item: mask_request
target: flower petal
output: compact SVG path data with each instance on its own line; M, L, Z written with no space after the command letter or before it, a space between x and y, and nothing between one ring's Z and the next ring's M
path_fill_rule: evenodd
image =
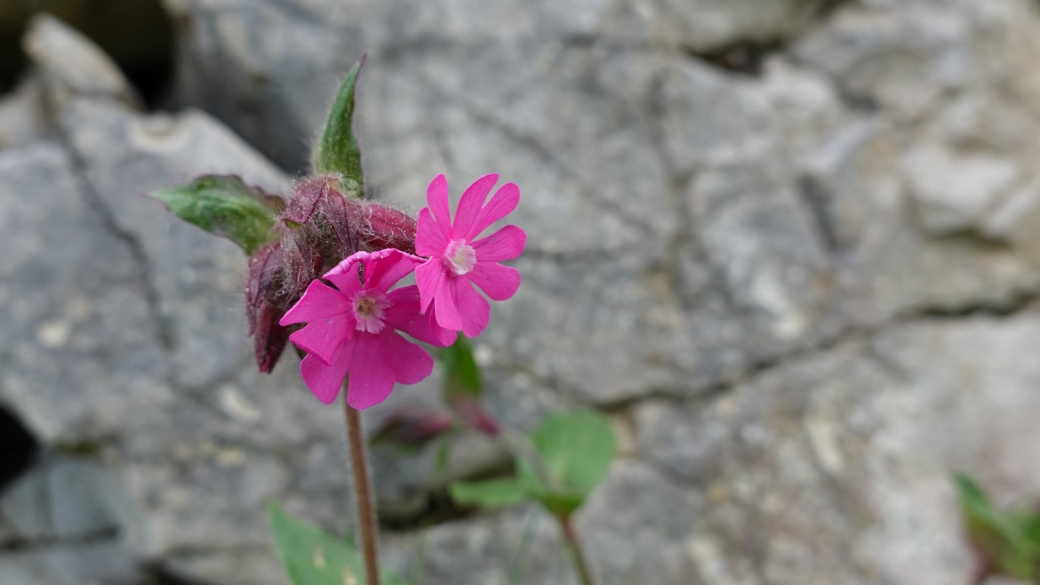
M289 338L295 345L309 354L318 357L324 364L329 365L338 346L345 340L351 338L356 328L356 318L351 314L346 313L310 321L307 326L292 333Z
M476 291L470 283L464 279L458 279L456 283L456 300L458 304L458 311L461 318L462 331L468 338L473 338L479 335L488 324L490 317L490 305L487 300Z
M446 329L438 325L432 317L432 312L424 315L420 311L419 293L417 286L407 286L390 291L386 297L394 304L385 311L384 322L393 328L401 331L418 340L442 347L449 345L454 342L455 332Z
M441 224L435 220L429 208L424 208L419 212L415 241L416 253L422 256L440 256L446 248L450 239L450 224Z
M526 241L526 232L514 225L507 225L489 236L472 242L472 246L475 250L478 262L494 262L513 259L518 257L522 254Z
M464 191L457 208L454 222L452 226L452 237L470 239L467 235L477 220L485 200L498 179L498 174L489 174L477 180Z
M443 266L439 259L434 258L415 268L416 277L416 281L421 300L420 311L425 313L434 299L438 289L441 285L442 281L447 277Z
M349 312L351 308L351 304L348 298L338 291L317 280L311 282L304 294L294 306L290 308L280 320L279 324L283 326L293 324L317 321L333 316Z
M383 402L393 391L395 372L387 360L390 351L382 335L360 334L356 337L356 345L349 361L349 378L347 394L347 402L351 407L362 410Z
M330 365L323 364L317 357L311 354L305 356L301 363L300 370L305 383L314 395L325 404L331 404L338 394L345 378L350 360L356 344L356 340L350 339L341 343L330 361Z
M360 264L362 257L363 259L368 252L357 252L342 261L322 276L333 283L345 297L349 299L352 294L362 288L360 276Z
M446 227L450 226L450 221L448 189L448 185L444 175L441 174L434 178L427 190L427 203L437 223Z
M520 197L520 191L517 185L513 183L507 183L498 189L487 205L482 208L474 222L465 233L456 230L455 234L460 234L467 240L471 240L478 236L482 231L495 222L503 218L510 213L517 207ZM459 214L461 213L461 204Z
M433 334L436 338L437 342L429 341L427 342L439 347L447 347L455 343L458 335L458 331L441 326L437 320L436 313L436 307L429 314L429 327Z
M458 331L462 329L462 322L456 302L455 291L455 286L456 278L445 276L438 284L435 295L434 302L434 307L437 325L454 331Z
M520 285L521 279L519 271L515 268L491 262L478 262L468 276L472 283L477 285L493 300L500 301L508 299L514 295Z
M396 382L403 384L414 384L428 377L432 372L434 364L433 359L428 352L418 345L405 339L396 332L381 336L384 350L387 354L388 360L393 371Z
M415 267L423 261L421 258L407 254L399 250L391 248L365 254L362 260L364 267L364 288L373 289L385 292L402 278L414 271Z

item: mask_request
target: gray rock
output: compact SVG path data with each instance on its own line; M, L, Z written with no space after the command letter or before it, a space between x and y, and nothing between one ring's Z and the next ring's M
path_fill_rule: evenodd
M11 585L71 585L84 582L127 583L139 582L143 575L138 563L143 534L142 521L133 503L115 480L96 464L87 460L49 454L29 472L23 475L0 496L0 523L11 530L4 538L5 550L0 556L0 578Z
M303 148L316 134L340 77L364 51L370 53L369 77L383 70L408 69L407 62L426 54L439 64L426 70L452 89L478 101L532 87L531 65L544 68L559 58L561 52L581 55L583 48L599 44L646 49L711 51L742 43L771 43L783 40L808 25L823 0L698 0L694 1L646 0L636 3L595 0L568 3L565 9L554 2L499 2L492 6L470 0L438 3L412 2L406 4L362 3L348 6L333 2L232 1L215 4L193 0L164 0L168 8L184 25L180 30L181 63L177 87L180 102L210 110L279 163L296 170L307 163ZM403 129L416 118L416 112L398 108L392 127ZM478 66L460 70L451 61L463 54ZM523 69L502 68L501 60L522 61ZM420 80L397 76L405 87ZM472 83L459 84L463 77L472 77Z
M982 318L964 321L923 321L891 328L876 336L850 340L834 348L778 367L707 403L683 405L650 401L636 408L640 453L673 479L696 487L706 500L694 522L687 548L704 582L795 583L947 583L963 579L971 569L971 557L960 537L960 520L951 473L964 472L980 479L1003 502L1040 480L1030 463L1038 456L1033 414L1040 403L1034 389L1040 378L1040 364L1017 356L1014 348L1031 347L1040 339L1040 318L1034 311L1012 319Z
M39 78L31 76L21 82L11 94L0 97L0 149L23 145L41 137L47 130L42 96L43 88Z
M205 107L286 167L298 169L342 72L365 48L371 52L357 100L370 194L416 211L431 177L446 172L454 194L489 170L520 184L524 200L510 219L529 232L529 249L516 263L525 281L514 300L495 304L493 322L477 344L494 412L513 426L529 429L551 410L582 404L610 406L624 454L576 520L602 576L654 583L946 583L960 581L970 568L960 535L949 471L969 470L1004 498L1035 488L1034 361L1040 326L1028 305L1040 289L1037 91L1030 75L1040 54L1033 40L1040 16L1027 0L848 2L801 34L812 2L599 3L443 3L330 5L322 2L169 0L184 25L181 100ZM140 194L209 172L235 173L269 190L286 189L291 179L202 111L141 115L114 91L49 84L54 135L0 151L0 364L0 395L48 445L92 453L119 478L146 520L145 554L190 577L224 583L285 583L271 552L262 509L269 498L333 531L341 529L350 510L340 409L322 407L303 389L291 354L271 377L255 374L240 298L244 257L233 245L179 222ZM385 558L402 570L426 546L428 583L506 583L531 514L529 583L571 579L553 524L539 511L518 509L386 536ZM503 458L493 444L478 440L460 445L447 477L435 477L432 449L406 461L376 451L373 465L384 518L407 523L429 507L447 479L486 472ZM679 50L712 51L738 42L774 42L796 35L791 46L766 59L760 76L734 75ZM401 403L436 403L438 380L431 377L366 415L369 430ZM1018 312L1008 318L967 318L977 311Z
M117 65L99 48L85 36L59 19L44 13L39 13L32 17L23 41L23 47L51 88L53 99L63 100L72 95L83 95L118 100L132 106L139 104L139 98Z
M608 34L615 27L625 30L638 29L650 43L673 45L696 51L711 51L742 43L768 44L783 41L803 29L825 3L819 0L784 0L780 1L744 0L729 1L699 0L688 2L669 0L652 0L633 4L630 10L634 18L605 23Z
M989 211L995 207L1018 178L1019 171L1013 162L979 154L972 157L957 156L938 148L923 147L908 153L904 165L909 184L909 193L917 205L917 211L924 230L935 235L943 235L971 229Z

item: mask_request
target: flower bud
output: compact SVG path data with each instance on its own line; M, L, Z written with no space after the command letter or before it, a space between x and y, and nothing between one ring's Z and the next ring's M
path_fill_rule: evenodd
M485 411L479 401L471 397L459 395L449 399L448 405L460 420L469 427L492 437L497 436L501 431L501 426L494 418Z
M369 203L364 206L364 220L361 225L360 236L362 246L373 251L388 248L395 248L409 254L415 254L416 220L401 211L385 205L376 203Z
M412 406L403 406L395 410L387 416L371 440L371 444L387 444L410 449L420 448L437 437L451 429L454 421L447 415L423 408Z

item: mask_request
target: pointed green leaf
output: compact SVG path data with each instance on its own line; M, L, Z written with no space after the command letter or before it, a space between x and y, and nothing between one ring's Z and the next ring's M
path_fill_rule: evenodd
M1025 541L1029 543L1035 550L1040 550L1040 516L1036 515L1032 515L1022 519L1020 525L1020 531Z
M976 512L988 513L993 509L987 496L980 486L971 478L962 474L958 474L953 478L958 488L961 504L965 509L972 510Z
M551 486L552 490L562 495L575 494L585 498L605 476L616 451L616 445L610 425L602 415L587 410L552 415L531 434L531 439L553 478L558 481L558 485Z
M1038 529L1029 513L1016 512L996 509L983 490L970 477L959 475L954 478L958 487L962 512L968 537L972 544L989 559L999 573L1021 579L1035 579L1040 561L1040 548L1033 539L1034 531Z
M527 496L527 491L524 485L516 479L509 478L472 482L455 482L451 484L450 489L451 497L456 503L464 505L475 505L485 508L492 508L512 505L522 502Z
M1002 522L997 511L992 506L984 491L970 478L959 474L955 479L959 492L961 510L969 539L977 546L988 555L996 557L1001 549L1005 548L1010 539L1008 527Z
M317 527L285 514L277 503L272 502L269 506L269 519L274 536L277 553L293 585L342 585L346 583L364 583L365 574L361 555L354 547L329 535ZM395 575L384 570L382 576L383 585L406 585L405 581Z
M281 206L281 200L248 185L236 176L206 175L180 186L152 191L150 195L164 202L170 210L182 219L214 234L227 237L239 245L250 256L261 246L278 238L278 234L272 231Z
M445 366L445 372L443 390L443 395L446 402L450 402L452 398L461 396L478 397L482 394L483 384L479 367L476 362L471 347L465 337L460 334L454 344L438 351L438 357Z
M348 73L342 83L327 118L323 133L312 153L312 164L315 172L319 174L337 173L342 175L348 191L352 189L359 197L363 196L363 178L360 148L353 132L353 117L355 102L355 92L358 75L365 62L365 55L358 62Z

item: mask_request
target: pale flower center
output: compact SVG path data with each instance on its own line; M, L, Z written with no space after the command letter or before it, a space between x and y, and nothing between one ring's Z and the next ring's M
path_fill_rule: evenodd
M385 310L394 304L388 300L385 294L379 291L366 289L357 292L353 298L353 306L357 322L356 329L360 331L371 333L380 333L384 327Z
M463 239L451 240L445 250L442 260L446 267L456 276L463 275L472 271L477 261L475 250Z

